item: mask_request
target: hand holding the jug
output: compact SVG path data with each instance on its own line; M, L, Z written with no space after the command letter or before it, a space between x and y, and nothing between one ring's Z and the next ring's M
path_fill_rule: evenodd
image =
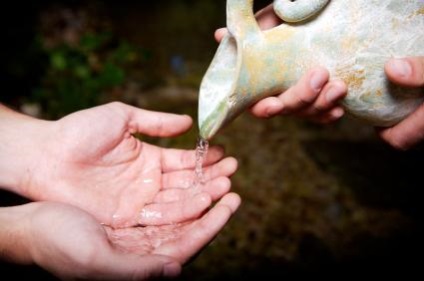
M424 103L421 106L406 118L394 126L387 128L377 128L378 133L381 138L395 148L401 150L406 150L424 141ZM402 86L411 87L422 87L424 95L424 57L409 57L411 58L397 59L391 59L385 66L385 71L388 77L392 82Z
M259 117L271 117L278 114L291 114L304 117L320 123L326 123L339 119L344 113L344 109L337 104L347 95L347 85L342 81L328 81L329 75L327 70L319 67L311 70L307 73L293 86L283 93L277 96L265 98L254 105L251 110L253 114ZM396 125L388 128L377 128L377 132L382 139L396 149L405 150L418 144L424 140L424 105L422 105L406 118ZM424 87L424 57L410 57L403 60L394 59L386 63L385 72L389 79L394 83L402 86L411 87ZM284 23L275 13L271 4L256 14L257 21L261 29L269 29ZM220 41L227 31L224 27L216 31L215 36L216 40Z
M345 84L341 81L329 81L329 73L324 67L317 67L308 71L296 84L277 96L269 97L265 98L258 102L251 108L251 112L257 117L266 118L272 117L278 115L294 115L305 118L318 123L328 123L336 120L343 116L344 112L343 108L338 105L338 102L346 96L347 88ZM261 29L266 30L281 24L282 21L275 13L271 4L256 14L257 21ZM220 28L215 33L215 38L219 43L227 32L227 28Z

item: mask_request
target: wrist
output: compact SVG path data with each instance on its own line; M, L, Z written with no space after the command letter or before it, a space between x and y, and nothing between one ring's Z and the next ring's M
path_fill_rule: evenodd
M15 263L24 264L29 264L33 263L33 259L31 255L30 242L29 244L30 234L30 218L36 207L37 203L31 203L23 205L11 207L4 207L0 208L0 259Z
M0 187L25 196L27 195L25 189L30 186L31 179L34 177L34 172L43 160L43 153L46 140L48 136L47 127L51 122L37 119L24 115L7 108L0 104Z

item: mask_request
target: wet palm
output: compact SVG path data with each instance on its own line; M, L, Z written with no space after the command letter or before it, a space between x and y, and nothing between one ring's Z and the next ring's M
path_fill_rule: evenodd
M186 262L210 242L219 232L237 209L240 203L240 198L235 194L226 194L214 207L201 217L189 220L182 224L176 224L164 226L145 226L133 227L115 230L107 226L102 226L89 214L77 208L65 204L42 202L25 206L29 211L29 219L25 220L28 224L25 229L29 230L26 234L31 237L29 246L32 260L39 265L56 275L65 279L104 280L140 280L167 275L174 276L180 272L180 265ZM165 268L172 263L172 268Z
M126 253L131 253L139 255L156 254L173 257L179 262L183 264L185 263L212 240L224 226L231 216L237 209L240 203L240 198L234 192L226 195L207 213L201 217L189 220L181 223L157 226L132 227L128 228L118 229L107 228L108 236L113 245L118 249Z
M141 141L132 135L138 133L152 136L167 137L178 135L188 130L192 122L189 117L148 111L117 103L110 104L72 114L52 124L49 135L62 136L54 139L47 139L45 145L49 147L50 155L43 155L44 163L34 163L34 175L42 175L30 177L26 195L35 200L48 200L69 203L87 211L103 223L117 227L122 227L140 224L158 225L185 221L198 216L211 204L211 200L216 200L228 191L230 184L228 178L236 169L235 159L223 159L223 151L217 148L212 148L205 162L206 184L198 190L190 187L194 173L195 155L194 151L161 148Z

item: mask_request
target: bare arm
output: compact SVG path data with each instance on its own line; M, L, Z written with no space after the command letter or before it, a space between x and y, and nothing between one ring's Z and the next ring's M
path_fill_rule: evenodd
M29 215L34 209L33 203L21 206L13 207L6 207L0 208L0 259L19 264L32 264L32 259L28 249L26 238L27 234L27 230L26 226L28 221Z
M0 187L5 188L11 191L19 193L23 193L23 188L30 179L30 175L35 166L41 164L43 149L43 144L48 136L46 129L51 122L39 120L19 113L12 110L1 104L0 105Z

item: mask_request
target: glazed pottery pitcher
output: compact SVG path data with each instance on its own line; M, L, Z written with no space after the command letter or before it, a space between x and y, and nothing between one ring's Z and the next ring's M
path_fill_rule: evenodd
M424 88L409 89L396 86L388 81L384 72L384 65L391 57L424 56L424 0L274 0L274 9L277 15L283 19L284 23L269 30L261 31L254 16L253 9L253 0L227 0L227 27L229 32L222 41L201 83L199 97L198 122L201 138L210 139L223 127L260 99L280 93L291 86L310 68L320 65L328 68L332 79L342 79L348 86L348 96L341 102L348 113L372 125L385 126L392 125L404 118L420 105L424 99Z

